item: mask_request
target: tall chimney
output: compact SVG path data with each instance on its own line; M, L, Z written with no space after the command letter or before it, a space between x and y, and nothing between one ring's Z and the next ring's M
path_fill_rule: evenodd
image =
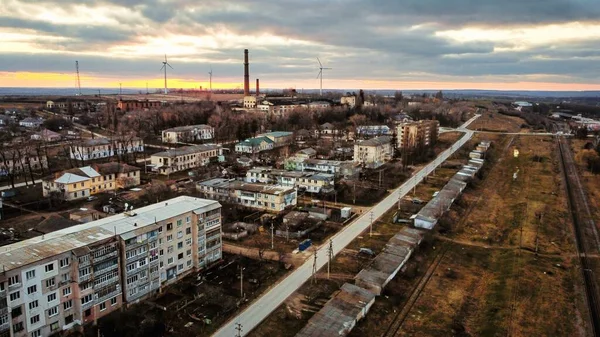
M259 97L260 93L259 80L257 77L256 82L256 97Z
M248 49L245 49L244 52L244 94L245 96L249 96L250 89L249 86L249 68L248 53Z

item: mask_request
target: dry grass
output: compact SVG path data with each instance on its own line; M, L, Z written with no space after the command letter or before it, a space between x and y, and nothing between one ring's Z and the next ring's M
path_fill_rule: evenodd
M571 139L571 148L572 148L574 157L579 168L579 172L582 183L587 193L589 205L593 215L597 218L600 211L600 181L599 176L592 173L586 168L586 163L581 161L578 155L583 149L584 145L592 140Z
M501 132L509 132L513 133L522 132L528 132L528 129L522 129L521 126L528 123L525 120L519 117L511 116L504 115L496 112L484 112L481 116L468 126L469 129L474 130L486 131Z

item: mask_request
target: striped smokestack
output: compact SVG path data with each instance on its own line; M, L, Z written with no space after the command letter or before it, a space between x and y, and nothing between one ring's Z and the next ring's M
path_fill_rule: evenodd
M256 82L256 97L259 97L260 93L259 80L257 77Z
M250 91L249 82L249 68L248 53L248 49L245 49L244 52L244 94L245 96L249 96Z

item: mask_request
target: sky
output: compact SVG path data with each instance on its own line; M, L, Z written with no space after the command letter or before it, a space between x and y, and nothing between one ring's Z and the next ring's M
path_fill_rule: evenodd
M443 89L552 90L600 90L600 0L257 0L0 0L0 87L76 87L75 61L79 62L82 87L119 87L120 82L124 88L164 88L162 65L166 54L173 69L168 68L169 88L207 88L211 69L213 73L213 88L243 88L243 49L249 49L251 88L259 77L262 88L318 89L319 58L324 67L323 89Z

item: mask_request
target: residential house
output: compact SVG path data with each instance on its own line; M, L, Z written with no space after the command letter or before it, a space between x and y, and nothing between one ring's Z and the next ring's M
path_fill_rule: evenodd
M342 137L344 133L345 132L341 129L336 128L333 124L329 123L325 123L321 125L320 126L318 131L321 138L335 138Z
M335 190L334 178L336 177L332 174L322 173L317 173L306 176L300 177L296 185L299 189L303 189L308 192L313 193L329 193Z
M284 167L286 170L299 171L307 171L327 173L333 174L337 177L346 177L353 176L360 171L360 167L351 161L319 160L321 159L307 159L295 157L289 157L284 163Z
M243 182L221 178L217 178L197 183L197 190L205 197L216 200L226 200L241 206L272 212L279 212L289 207L294 207L297 203L297 198L296 189L292 187Z
M272 150L274 147L274 141L267 137L256 137L254 138L250 138L236 144L235 147L235 151L239 153L244 153L253 154L258 153L264 151Z
M221 229L221 206L217 201L182 196L132 211L60 230L4 246L0 259L3 270L0 280L0 303L4 303L0 308L0 334L10 336L40 336L65 335L79 326L96 323L98 319L162 292L165 287L193 273L198 272L220 260L222 256Z
M113 140L106 138L99 138L83 140L74 144L75 145L70 146L70 158L80 160L88 160L112 157L112 156L144 151L144 145L143 140L135 137L131 137L133 138L120 140L120 139Z
M39 132L32 135L31 138L33 140L38 140L46 142L56 142L61 140L62 138L61 134L52 131L47 129L43 129L43 130Z
M140 185L140 168L125 164L112 162L114 163L97 164L69 170L57 173L50 177L44 178L42 182L42 187L43 197L50 197L56 191L61 198L68 201L82 199L86 198L94 194L114 191L120 188L127 188Z
M39 156L30 148L10 148L12 149L0 150L0 176L11 174L17 175L22 174L29 174L31 170L35 173L42 172L48 168L48 159L45 155Z
M299 158L309 159L312 158L316 158L317 152L315 149L311 148L307 148L302 150L301 150L296 153L295 156Z
M203 140L209 140L214 138L214 128L208 125L202 124L198 125L194 125L177 127L165 130L162 131L162 139L163 143L170 143L191 142Z
M381 136L356 143L354 146L354 162L358 163L366 167L372 168L376 168L382 165L393 157L393 148L391 142L391 137L387 136Z
M23 127L30 128L39 128L44 122L44 120L45 119L41 118L28 117L24 119L20 121L19 120L19 125Z
M168 175L177 172L200 167L209 164L211 160L215 160L220 156L222 156L222 147L219 145L194 145L168 150L151 155L151 166L153 171L164 175Z

